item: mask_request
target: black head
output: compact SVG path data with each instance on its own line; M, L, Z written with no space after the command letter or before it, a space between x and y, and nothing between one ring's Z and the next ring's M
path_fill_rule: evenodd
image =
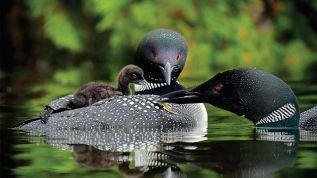
M171 30L163 29L158 29L148 33L144 38L139 44L137 51L137 57L136 61L137 65L143 69L145 79L149 82L162 83L166 83L169 85L171 82L176 81L184 66L187 55L187 45L186 41L182 35L178 33Z
M131 83L138 84L142 85L146 83L145 79L144 78L143 70L139 67L135 65L129 64L131 65L126 65L119 73L119 82L123 83L127 83L127 84Z
M218 107L232 112L250 119L258 126L298 126L299 110L297 100L291 88L284 82L282 80L271 74L260 70L247 68L248 69L235 69L220 73L215 76L206 82L196 87L182 91L170 93L162 96L163 100L164 101L176 103L197 103L202 102L209 103Z

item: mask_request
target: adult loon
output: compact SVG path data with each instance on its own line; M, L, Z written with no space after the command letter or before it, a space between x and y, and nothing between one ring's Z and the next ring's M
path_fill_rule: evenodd
M38 120L26 122L20 129L34 129L65 128L70 128L87 129L115 127L169 127L196 126L201 123L206 124L207 117L207 113L203 104L192 104L188 105L168 104L168 107L174 112L171 112L156 101L158 99L158 95L173 91L179 90L184 88L178 83L177 79L184 66L187 55L187 44L184 38L179 33L165 29L159 29L148 33L140 43L137 52L137 62L144 72L144 77L149 83L144 87L136 87L137 95L114 97L100 101L90 106L76 109L57 112L47 115L49 121L45 124L41 124ZM61 98L66 101L61 103L67 103L70 98ZM48 107L53 108L56 106L52 102Z
M135 85L136 94L150 94L159 95L184 88L178 83L177 79L183 68L187 57L187 44L185 38L180 34L171 30L165 29L157 29L146 34L139 44L137 50L136 64L141 67L144 72L144 78L148 81L145 85L144 83ZM83 100L81 99L76 99L73 94L71 94L57 99L50 102L40 114L41 120L45 123L50 115L53 113L57 113L63 111L83 107L83 105L79 106L77 100ZM100 100L100 98L95 100L96 101Z
M232 112L249 119L258 127L282 127L295 128L299 126L304 129L313 130L317 130L317 106L300 114L298 103L295 95L292 90L287 84L277 77L269 73L253 68L243 68L241 69L235 69L226 71L218 74L206 82L198 86L180 91L171 92L162 96L161 102L180 103L200 103L202 102L209 103L218 107Z
M130 64L121 69L118 75L118 84L117 88L116 88L109 84L92 82L86 84L81 87L78 91L73 94L57 99L53 101L42 111L40 115L40 119L45 123L46 123L49 116L54 112L61 112L61 111L84 107L91 105L94 103L103 99L109 98L113 96L117 96L128 95L131 93L129 87L129 83L140 84L145 84L146 82L143 76L143 72L141 68L135 65Z

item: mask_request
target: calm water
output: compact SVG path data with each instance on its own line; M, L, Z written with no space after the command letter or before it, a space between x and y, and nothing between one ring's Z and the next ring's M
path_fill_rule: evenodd
M43 107L53 96L42 95L32 90L27 90L23 88L17 92L11 92L1 95L2 99L0 105L0 159L1 177L108 177L207 177L317 177L317 133L313 134L297 130L273 130L255 129L252 123L247 120L208 105L209 120L207 129L186 129L162 131L154 130L122 130L99 132L88 132L73 131L48 133L44 136L29 136L24 133L6 129L13 126L19 122L37 115ZM298 97L302 110L312 107L317 101L317 86L293 82L292 87ZM21 96L16 93L26 92ZM43 97L34 97L39 95Z

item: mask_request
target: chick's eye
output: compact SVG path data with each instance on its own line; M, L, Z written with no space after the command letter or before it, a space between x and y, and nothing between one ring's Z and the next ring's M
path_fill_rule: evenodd
M137 78L137 75L136 74L132 74L132 78L135 79Z
M182 56L178 55L176 57L176 61L178 61L181 57Z
M215 88L216 91L219 92L222 90L223 86L220 82L219 84L216 85Z

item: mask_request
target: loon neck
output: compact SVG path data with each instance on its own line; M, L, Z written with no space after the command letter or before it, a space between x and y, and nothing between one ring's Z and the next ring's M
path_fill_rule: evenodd
M119 80L118 85L118 90L122 92L123 95L130 95L129 82L125 80Z
M178 81L172 81L170 85L169 86L166 82L162 83L149 82L145 85L139 85L135 84L135 88L136 94L148 94L161 95L170 92L184 89L185 88L181 85L180 85Z
M275 110L259 120L253 121L256 126L259 127L298 127L299 124L300 114L299 108L297 103L287 103L282 106L276 109Z

